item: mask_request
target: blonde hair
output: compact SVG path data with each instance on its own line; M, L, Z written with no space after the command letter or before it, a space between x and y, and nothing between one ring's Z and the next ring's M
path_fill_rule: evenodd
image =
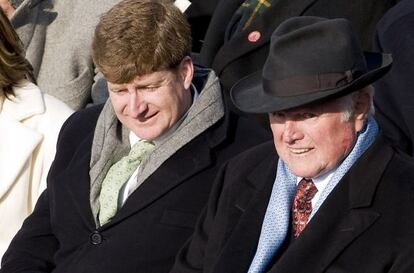
M191 30L186 18L174 4L172 0L123 0L102 16L96 28L92 46L94 63L110 83L124 83L128 82L138 75L142 75L157 71L173 69L179 65L185 56L189 56L191 51Z

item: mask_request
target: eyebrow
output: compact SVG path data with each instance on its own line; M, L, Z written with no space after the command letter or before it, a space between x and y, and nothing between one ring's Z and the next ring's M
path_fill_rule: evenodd
M118 92L125 89L127 88L120 86L122 85L112 86L108 85L108 89L112 92Z
M154 86L159 86L166 80L164 79L161 79L152 81L147 83L145 83L145 80L143 84L137 84L136 87L139 88L144 88L146 87L156 85Z

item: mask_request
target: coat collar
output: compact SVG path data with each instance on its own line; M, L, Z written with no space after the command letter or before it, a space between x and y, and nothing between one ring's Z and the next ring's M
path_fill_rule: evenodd
M5 99L1 109L1 113L16 121L20 122L32 116L44 113L46 109L43 99L43 95L36 85L27 81L23 81L20 87L13 87L13 89L15 96L10 99Z
M290 1L281 0L275 2L274 6L269 8L269 10L262 15L256 18L249 27L232 37L227 43L225 40L222 46L217 53L212 65L220 76L222 70L229 64L236 59L269 43L271 35L278 25L285 20L293 16L299 16L303 14L310 5L314 4L317 0L288 0ZM256 42L248 42L248 35L254 31L258 31L262 37Z
M17 180L23 168L25 167L33 152L43 138L42 134L24 124L26 120L36 115L44 113L45 107L42 94L36 86L29 82L21 87L13 88L16 96L11 99L4 99L0 114L0 129L1 135L0 156L0 168L8 171L0 172L0 198L4 195Z

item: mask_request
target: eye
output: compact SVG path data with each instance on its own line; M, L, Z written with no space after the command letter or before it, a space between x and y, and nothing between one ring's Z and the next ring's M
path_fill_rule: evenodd
M271 122L274 123L284 123L286 120L286 113L281 111L277 111L279 112L271 112L269 116Z
M277 118L283 118L287 115L283 112L279 111L277 112L273 112L271 113L272 117Z
M157 90L157 87L153 86L149 87L146 87L145 90L147 92L153 92Z
M156 86L144 86L146 87L139 88L138 91L141 92L150 93L155 91L159 88Z
M309 112L305 112L307 113L302 113L301 115L302 119L311 119L317 117L317 115L313 113Z

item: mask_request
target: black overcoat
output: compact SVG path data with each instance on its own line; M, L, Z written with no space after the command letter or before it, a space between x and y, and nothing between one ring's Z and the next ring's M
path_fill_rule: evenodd
M338 273L342 272L365 273L393 272L404 273L414 272L414 215L412 211L414 204L414 166L406 158L397 153L380 137L357 161L329 195L299 237L291 241L287 248L275 261L268 273ZM176 263L171 273L246 273L254 256L259 238L262 224L276 174L277 162L273 142L256 147L231 160L220 172L212 191L208 205L197 225L196 231L177 257Z

